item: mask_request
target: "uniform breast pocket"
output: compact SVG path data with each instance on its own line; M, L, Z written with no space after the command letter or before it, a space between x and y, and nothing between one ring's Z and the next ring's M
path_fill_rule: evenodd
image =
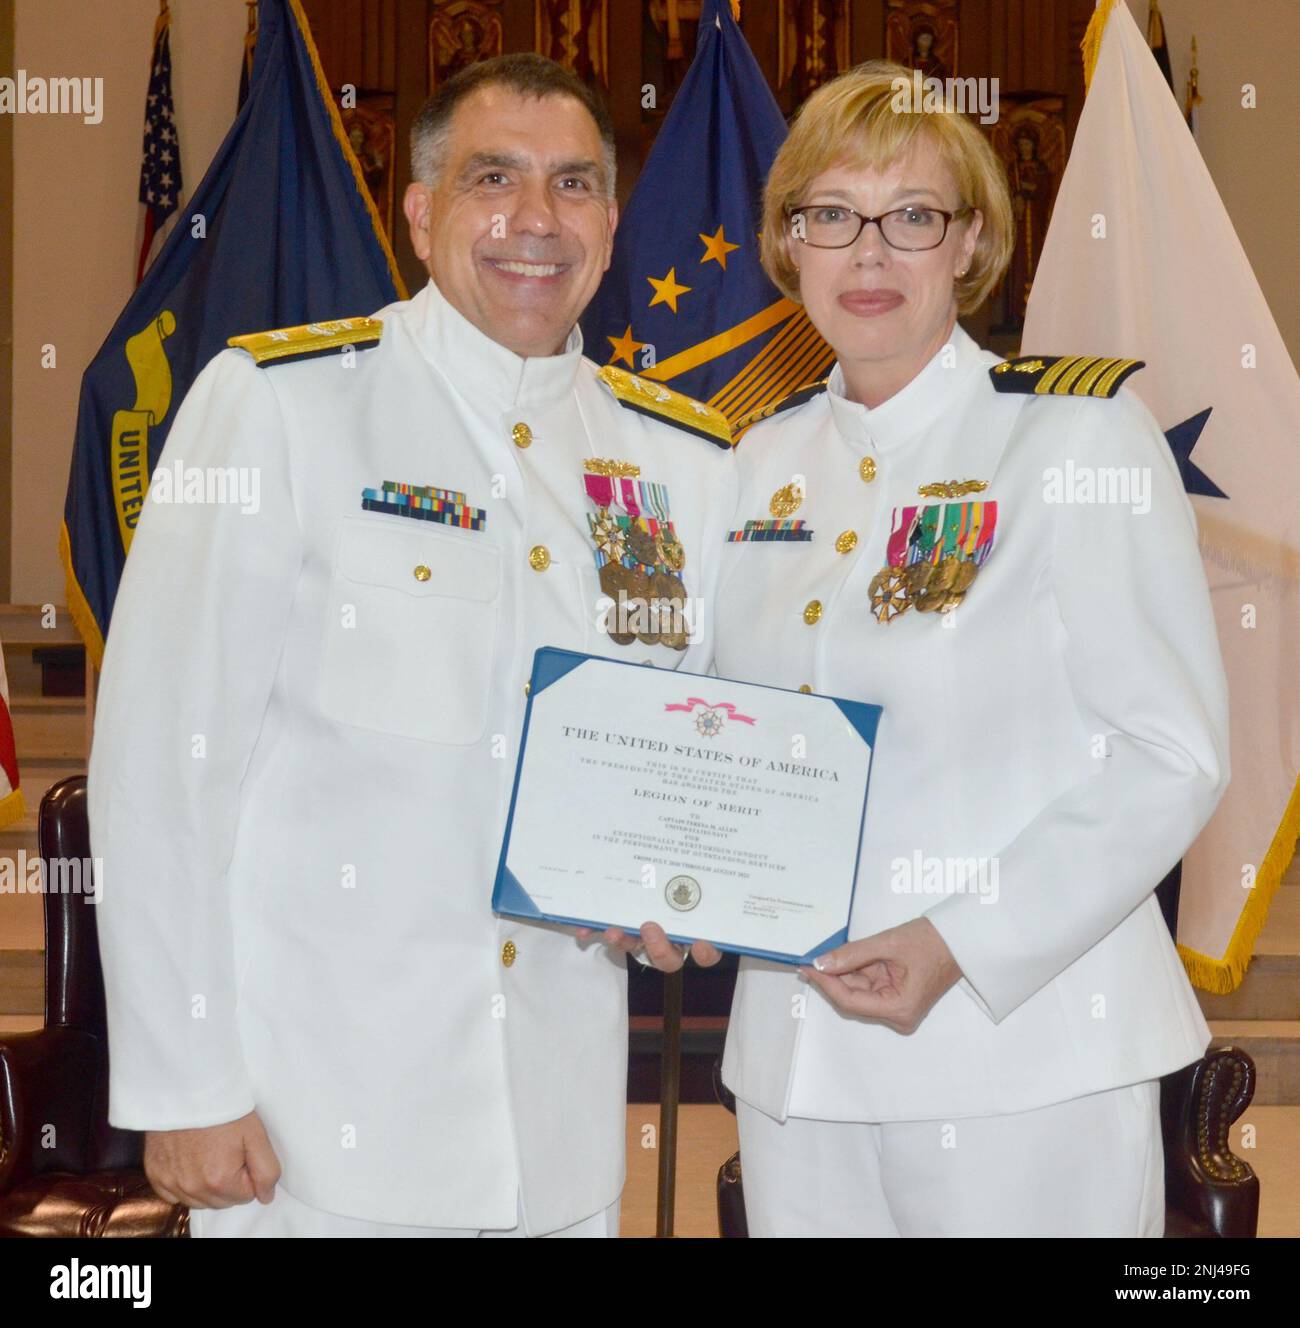
M500 555L478 532L401 528L392 520L375 521L352 517L343 519L330 588L320 696L323 712L339 722L388 734L441 743L467 745L478 741L486 728L501 579Z

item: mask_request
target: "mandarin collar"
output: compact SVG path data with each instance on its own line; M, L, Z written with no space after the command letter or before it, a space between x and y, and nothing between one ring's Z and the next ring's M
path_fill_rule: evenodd
M572 391L582 359L583 341L580 327L574 324L561 353L551 356L521 357L487 336L452 305L431 280L410 302L415 335L426 357L459 389L502 409L517 405L545 406Z
M957 322L948 341L910 382L880 405L870 408L847 398L841 365L837 362L828 380L827 393L835 424L846 441L860 449L869 446L884 453L902 446L922 432L949 407L977 369L996 362L998 357L981 349Z

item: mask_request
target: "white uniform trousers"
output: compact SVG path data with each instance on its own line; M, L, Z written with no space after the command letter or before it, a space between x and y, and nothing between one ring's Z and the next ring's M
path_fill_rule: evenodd
M790 1116L783 1124L739 1100L737 1112L746 1214L751 1237L1013 1236L1160 1237L1164 1229L1164 1179L1158 1079L1077 1098L1031 1111L987 1117L879 1123L827 1121Z
M282 1184L278 1184L272 1202L266 1206L254 1201L225 1208L190 1209L190 1233L192 1238L234 1237L271 1238L414 1238L527 1237L521 1207L517 1208L518 1223L509 1229L444 1228L390 1224L343 1216L310 1207L287 1192ZM616 1199L609 1207L571 1226L543 1234L549 1237L580 1238L618 1238L621 1199Z

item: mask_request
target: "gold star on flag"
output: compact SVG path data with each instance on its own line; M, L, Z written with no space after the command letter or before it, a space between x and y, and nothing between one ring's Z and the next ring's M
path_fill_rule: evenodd
M646 344L635 340L632 334L630 323L622 337L607 336L614 350L609 363L613 363L617 360L621 359L625 361L629 368L635 370L636 366L633 359L634 354Z
M654 298L650 301L649 308L661 302L668 304L675 315L678 311L677 302L680 295L689 292L692 288L678 283L675 274L675 266L669 270L666 277L662 279L646 278L656 291Z
M705 254L700 260L701 264L715 259L725 271L727 264L727 254L740 248L739 245L726 241L723 226L720 225L715 235L711 236L700 233L699 237L706 247Z

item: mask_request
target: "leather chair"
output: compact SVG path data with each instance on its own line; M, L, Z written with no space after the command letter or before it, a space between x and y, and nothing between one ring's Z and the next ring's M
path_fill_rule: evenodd
M46 999L44 1028L35 1033L0 1035L0 1236L189 1236L189 1209L166 1202L152 1190L142 1170L143 1135L108 1125L108 1053L104 994L94 906L85 893L52 893L51 860L78 861L88 891L90 854L85 775L60 780L43 797L38 818L38 844L45 874Z
M1202 1059L1161 1079L1161 1111L1165 1161L1166 1238L1255 1237L1257 1229L1260 1183L1249 1165L1230 1151L1229 1129L1251 1102L1256 1084L1253 1058L1239 1048L1214 1048ZM725 1238L748 1236L739 1151L724 1162L717 1176L717 1203L720 1235ZM714 1088L720 1102L735 1114L735 1098L720 1080L720 1063L714 1063Z

